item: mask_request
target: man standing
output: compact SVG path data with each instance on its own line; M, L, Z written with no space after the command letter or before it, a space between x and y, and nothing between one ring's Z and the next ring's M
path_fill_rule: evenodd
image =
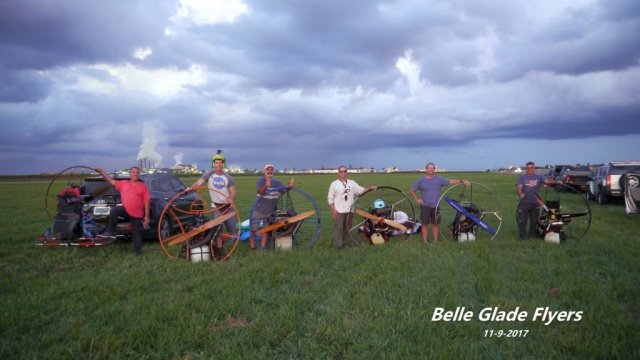
M143 236L144 229L149 227L150 205L150 195L148 189L145 184L140 181L140 169L137 167L131 167L129 172L130 176L130 180L115 180L110 176L101 168L95 168L96 172L101 175L104 179L118 190L121 198L122 206L115 206L111 208L109 225L106 231L102 236L109 237L116 236L118 217L121 217L130 219L132 230L132 235L135 253L139 256L142 252Z
M544 184L562 184L561 181L546 179L541 175L535 173L535 164L531 161L526 163L526 173L517 179L516 186L520 201L517 214L517 221L519 233L519 239L522 240L537 236L537 223L539 215L539 205L535 197L538 193L539 188ZM529 222L529 230L528 235L526 230L527 222Z
M337 249L341 249L345 241L349 236L349 231L353 215L353 206L356 196L359 196L366 191L375 190L377 186L370 186L366 188L361 187L357 182L347 178L347 170L346 166L342 165L338 169L338 179L331 183L328 192L328 204L334 220L334 227L333 246Z
M208 187L211 200L211 207L215 209L212 214L216 218L227 212L235 200L237 195L237 191L234 179L223 170L226 162L225 158L220 149L212 158L212 169L201 176L189 189L195 190L206 182L208 183ZM214 249L214 257L217 259L222 259L223 237L219 235L216 239L216 246ZM225 226L228 233L234 234L236 231L236 220L234 216L225 221Z
M265 227L272 216L277 208L279 196L281 192L289 190L295 186L295 182L293 176L290 180L289 187L285 187L279 180L272 178L276 167L271 164L267 164L264 168L264 176L258 180L256 186L257 194L257 198L250 216L250 248L255 250L256 246L255 240L256 238L256 233L260 226L261 221ZM268 237L267 233L261 236L261 248L266 249Z
M421 235L423 244L427 244L428 240L428 225L431 224L433 232L434 241L439 241L439 222L440 224L439 208L437 207L438 201L441 196L441 188L445 186L463 183L468 186L469 182L466 180L447 179L443 177L435 175L436 165L429 162L426 166L425 175L417 180L411 187L411 192L415 201L421 206ZM417 197L417 191L421 192L420 198Z

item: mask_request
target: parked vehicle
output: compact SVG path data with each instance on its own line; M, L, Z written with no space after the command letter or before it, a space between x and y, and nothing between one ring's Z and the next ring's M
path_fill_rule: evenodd
M599 191L598 189L599 185L599 181L601 181L597 179L602 179L605 175L607 168L604 164L593 169L589 178L588 182L587 195L587 199L590 200L596 201Z
M571 186L577 190L582 191L587 191L588 187L588 182L591 175L591 169L587 166L579 166L581 165L573 166L568 165L563 167L558 177L566 185Z
M560 176L562 171L567 165L554 165L549 168L549 170L543 175L548 178L560 180Z
M87 231L95 235L99 234L109 223L109 215L113 207L122 206L119 192L109 184L101 177L90 177L84 179L81 187L83 195L83 211L90 216L92 221L85 225ZM157 228L159 217L167 203L175 196L187 188L175 175L167 173L140 174L140 180L148 187L151 199L150 204L150 227L145 232L144 237L149 240L158 238ZM173 203L176 207L186 210L193 210L192 206L198 195L194 192L189 192ZM117 235L129 236L132 232L130 222L120 218L117 228ZM161 230L169 238L173 226L172 219L164 217ZM115 176L114 180L126 180L129 176ZM179 217L187 217L193 215L186 215L176 212ZM189 223L189 219L179 219L185 223Z
M588 183L588 193L587 197L593 200L597 200L600 205L610 202L613 198L622 198L624 190L623 174L630 172L640 172L640 161L612 161L600 167L593 172Z

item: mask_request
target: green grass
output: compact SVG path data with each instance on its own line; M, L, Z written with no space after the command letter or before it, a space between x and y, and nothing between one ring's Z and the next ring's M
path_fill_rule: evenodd
M250 252L245 243L225 264L195 263L165 258L157 243L146 242L143 257L135 258L129 241L100 248L46 248L35 246L35 238L49 225L42 209L46 183L0 184L0 271L0 359L48 358L91 359L116 358L200 359L228 358L639 358L640 328L640 248L637 243L640 217L625 214L623 205L592 206L593 225L584 239L555 246L538 241L516 242L515 212L517 200L514 175L446 173L446 177L464 177L487 185L500 197L505 220L496 240L460 244L447 241L424 247L416 237L405 243L390 243L381 247L363 246L337 251L330 248L332 224L325 202L326 192L333 176L297 176L297 185L317 199L323 211L322 231L314 249L288 252ZM388 185L407 190L419 174L353 175L361 185ZM510 312L517 308L530 314L526 322L482 322L477 319L478 312L487 306ZM549 325L530 319L537 307L548 307L553 311L583 311L581 322L554 322ZM452 310L460 305L477 315L469 322L434 322L430 320L436 306ZM253 199L256 177L236 177L240 195L237 204L246 219ZM529 329L526 338L485 338L485 330Z

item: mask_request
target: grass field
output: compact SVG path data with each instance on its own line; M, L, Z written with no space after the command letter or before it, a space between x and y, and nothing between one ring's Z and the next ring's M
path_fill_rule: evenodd
M60 358L88 359L324 358L640 358L640 247L637 242L640 231L640 215L627 215L622 204L592 205L593 223L585 238L556 245L535 241L517 242L515 178L512 174L457 173L444 176L469 179L489 186L500 198L505 219L496 240L467 243L442 242L424 247L416 236L407 242L333 250L329 247L332 225L326 205L326 191L334 176L298 176L296 185L311 194L323 208L323 223L319 240L310 250L250 252L246 243L224 264L194 263L166 258L156 242L146 242L143 256L136 258L128 241L99 248L46 248L35 246L34 239L50 225L42 209L47 183L0 183L0 268L3 274L0 283L0 359ZM390 185L406 190L421 174L352 175L362 185ZM236 177L240 195L237 204L246 219L253 199L256 177ZM526 312L522 321L482 321L480 314L486 307L505 312ZM453 311L460 306L473 313L467 321L431 321L438 308ZM554 312L574 312L569 320L532 319L538 307ZM190 185L196 179L184 179Z

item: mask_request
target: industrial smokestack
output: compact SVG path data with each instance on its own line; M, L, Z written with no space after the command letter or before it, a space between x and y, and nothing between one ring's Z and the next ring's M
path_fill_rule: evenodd
M158 167L162 166L163 157L157 153L156 148L158 141L158 133L155 127L149 122L144 122L143 127L143 138L137 158L138 162L142 162L141 168L145 168L147 169L158 166Z

